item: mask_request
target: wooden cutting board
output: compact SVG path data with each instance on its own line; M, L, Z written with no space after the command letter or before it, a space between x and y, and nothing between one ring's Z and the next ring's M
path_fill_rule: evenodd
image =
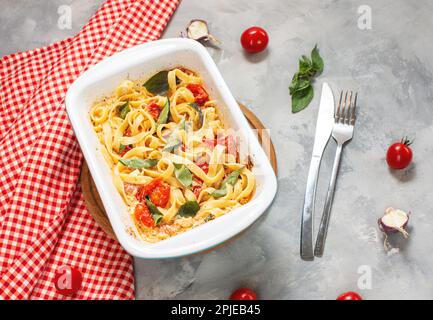
M113 239L117 240L104 208L96 187L94 183L86 162L84 161L82 166L80 178L84 198L88 211L105 233ZM263 142L265 151L267 151L267 155L276 174L277 174L277 164L275 150L268 132L264 126L251 110L239 103L239 105L250 125L253 129L257 129L259 142Z

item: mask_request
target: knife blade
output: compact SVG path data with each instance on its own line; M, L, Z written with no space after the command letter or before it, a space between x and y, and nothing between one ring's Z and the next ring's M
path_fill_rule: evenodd
M302 259L310 261L314 260L313 243L313 228L314 206L318 175L322 156L331 134L334 122L334 99L332 91L330 87L327 83L323 83L322 88L315 137L312 156L308 175L302 215L300 253Z

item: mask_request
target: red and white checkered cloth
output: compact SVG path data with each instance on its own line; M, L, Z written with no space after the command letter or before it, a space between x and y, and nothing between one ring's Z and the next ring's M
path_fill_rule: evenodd
M0 299L61 299L68 298L56 292L53 281L56 270L63 265L79 268L83 276L82 288L71 298L80 299L134 299L134 284L132 259L115 241L106 236L86 210L78 180L82 159L82 155L65 112L64 100L67 88L86 69L100 60L126 48L158 38L178 5L179 0L107 0L78 35L46 47L4 57L0 61L0 273Z

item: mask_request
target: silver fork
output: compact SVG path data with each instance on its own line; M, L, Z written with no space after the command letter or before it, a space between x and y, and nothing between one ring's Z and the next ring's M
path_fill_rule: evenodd
M343 92L342 90L340 97L338 106L334 116L334 124L332 132L332 136L337 143L337 147L330 182L327 193L324 209L315 246L314 255L320 258L323 254L328 227L330 218L331 210L335 188L336 179L338 172L343 146L348 141L352 139L353 135L354 125L356 117L355 116L357 97L357 93L354 94L354 101L352 102L353 93L346 91L344 95L344 101L342 101L343 97Z

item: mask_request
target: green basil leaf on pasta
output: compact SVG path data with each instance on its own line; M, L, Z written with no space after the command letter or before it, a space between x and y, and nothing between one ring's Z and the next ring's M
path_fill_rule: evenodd
M166 101L166 102L158 118L158 124L166 124L169 116L170 110L170 101L168 97Z
M200 207L197 201L187 201L180 207L177 213L177 215L181 216L182 217L194 217L198 211L199 211Z
M235 170L228 175L223 181L221 184L220 188L212 192L211 195L212 196L216 198L225 196L227 193L227 184L229 184L233 186L237 181L244 167L241 168L236 170Z
M130 112L129 101L126 102L126 103L120 106L119 111L119 116L120 118L125 119L127 114Z
M119 153L123 153L126 147L125 145L121 144L120 143L119 149Z
M201 128L203 124L203 119L204 119L202 110L198 104L194 102L189 104L192 108L198 112L199 118L199 128Z
M166 95L167 92L169 87L168 82L168 71L164 70L159 72L154 75L143 84L144 87L151 93L157 95Z
M177 135L173 136L173 133L169 138L167 143L163 149L162 151L167 152L172 152L178 148L181 144L181 141L178 139Z
M177 179L184 187L188 187L191 186L193 179L192 173L190 171L184 164L174 164L175 168L175 175Z
M120 159L119 162L123 165L129 168L136 169L149 168L154 166L158 163L158 159L147 159L133 158L130 158L126 159Z
M163 215L155 205L150 201L148 197L146 197L145 200L147 207L148 207L153 219L155 223L155 225L158 225L163 217Z

